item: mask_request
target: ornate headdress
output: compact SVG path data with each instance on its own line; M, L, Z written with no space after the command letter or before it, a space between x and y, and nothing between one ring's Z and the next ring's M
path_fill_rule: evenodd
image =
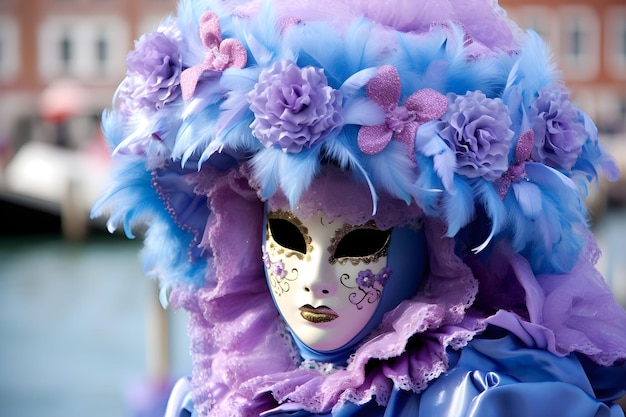
M376 213L381 195L420 209L429 222L428 240L448 266L444 268L431 259L431 274L441 282L433 285L432 296L447 311L437 325L456 324L463 328L441 343L441 357L446 346L461 346L483 326L464 313L473 303L489 313L516 305L512 298L492 306L477 292L476 278L487 293L497 280L528 294L535 290L543 293L541 301L530 301L520 318L558 334L551 350L560 354L578 350L606 364L626 356L626 348L611 345L603 335L575 341L564 318L567 309L549 317L543 310L545 299L558 293L555 282L581 286L583 269L603 294L608 292L592 266L599 254L588 229L584 194L600 172L613 181L619 175L613 160L602 151L593 121L572 103L546 46L534 32L522 33L492 1L397 1L392 6L383 1L181 1L177 17L165 19L155 32L141 36L127 60L127 75L118 88L113 110L104 112L103 126L119 166L110 191L95 205L95 216L111 207L110 228L122 221L129 236L134 225L148 222L144 252L146 272L160 279L164 298L195 313L191 332L197 402L219 410L220 399L207 399L208 385L223 384L249 400L237 407L255 407L252 392L272 385L262 377L290 371L301 388L281 386L274 395L305 402L308 384L328 384L323 398L310 399L309 410L324 411L339 398L358 402L373 397L385 402L384 388L354 377L370 357L356 355L345 376L337 372L332 383L308 379L306 371L292 371L290 361L259 365L244 376L233 369L245 362L245 352L233 360L235 337L220 336L215 329L238 315L249 314L257 336L269 328L262 321L277 322L275 313L260 305L272 302L252 278L261 271L260 242L261 202L281 193L293 207L319 175L332 167L369 190L370 212ZM427 365L422 376L411 375L403 386L417 390L445 368L445 360ZM454 301L455 284L441 284L445 278L466 282ZM257 339L256 359L271 355ZM404 340L427 329L414 329L392 340ZM211 381L210 365L221 372L220 381ZM508 267L489 269L497 258ZM403 353L389 348L385 359Z

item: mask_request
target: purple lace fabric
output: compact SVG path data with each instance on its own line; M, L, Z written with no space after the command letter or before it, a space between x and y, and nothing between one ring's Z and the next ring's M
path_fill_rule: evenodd
M373 214L374 208L371 194L366 184L358 182L338 169L328 167L324 175L314 180L313 184L301 198L296 206L291 208L288 200L279 189L269 200L273 209L291 210L299 219L311 219L323 212L328 220L335 220L340 218L347 223L354 225L362 225L373 219L379 228L386 229L402 224L419 224L424 212L415 204L409 206L403 201L391 198L385 193L381 192L376 205L376 214Z
M481 291L475 306L497 312L486 321L507 329L532 346L547 350L558 356L565 356L573 352L580 352L590 357L598 364L608 366L626 358L626 313L618 303L604 279L594 266L600 255L597 245L589 232L587 245L569 274L546 274L535 276L525 258L513 252L506 242L499 243L486 267L469 261L479 278Z
M571 274L534 276L524 257L512 252L506 242L498 245L487 263L473 256L461 260L454 252L454 240L446 237L443 223L427 217L423 224L431 251L429 272L418 294L388 313L379 328L359 346L346 367L327 374L301 366L267 289L263 270L261 247L263 205L249 185L247 173L240 171L224 177L213 177L203 172L195 174L196 192L208 197L212 214L201 244L212 252L215 273L200 290L190 291L180 288L171 294L170 300L176 306L185 308L190 314L189 331L194 372L191 383L195 406L200 415L257 415L287 402L313 412L327 412L347 401L361 405L373 399L384 406L393 387L419 392L448 368L447 349L460 349L490 323L507 329L532 345L562 356L574 351L586 354L600 364L608 365L626 357L626 313L614 302L610 291L593 265L597 261L598 251L591 237L586 251ZM243 222L248 227L232 227Z

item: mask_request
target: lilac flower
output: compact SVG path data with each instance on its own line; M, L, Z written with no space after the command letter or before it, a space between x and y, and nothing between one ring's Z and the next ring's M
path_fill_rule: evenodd
M359 272L356 279L356 282L359 287L365 288L369 288L373 286L375 282L375 276L371 270L367 269Z
M514 133L509 127L512 123L507 106L498 98L487 98L481 91L473 91L461 96L456 96L442 119L445 123L440 123L439 134L456 153L457 169L458 173L470 178L482 177L490 181L497 180L508 168L508 155Z
M120 104L122 112L130 112L143 109L158 110L177 99L180 95L179 81L182 68L182 62L178 52L178 45L172 37L160 32L153 32L141 36L139 40L135 42L135 49L128 54L126 62L127 68L126 79L120 92Z
M282 261L277 261L279 262L273 262L271 266L271 274L277 278L278 280L283 279L287 275L287 271L285 270L284 265Z
M343 123L341 108L341 93L329 86L322 69L313 67L298 68L292 61L280 61L262 72L254 89L247 96L256 119L251 125L253 135L267 147L278 145L285 152L296 153L301 151L303 147L309 148L317 142L322 140Z
M391 275L391 269L385 266L378 274L374 274L370 269L363 270L358 273L356 280L357 285L362 288L369 288L373 287L375 283L379 283L383 287L385 286L388 280Z
M270 258L268 252L263 252L262 260L263 260L266 269L270 275L279 281L286 277L287 273L284 267L284 263L280 260L274 263Z
M535 117L533 129L535 137L535 144L532 154L533 159L555 168L560 168L568 170L572 168L581 152L587 137L584 126L584 121L577 109L573 107L566 92L562 90L554 90L542 89L536 99L531 105L531 117Z
M379 282L380 285L384 287L388 281L390 276L391 276L391 269L387 267L385 267L377 274L375 278L377 282Z

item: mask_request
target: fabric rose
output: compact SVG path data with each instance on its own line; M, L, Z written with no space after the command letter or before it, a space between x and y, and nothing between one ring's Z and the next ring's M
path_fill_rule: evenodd
M179 81L182 68L182 62L178 50L178 45L173 38L162 32L153 32L141 36L139 40L135 42L135 49L128 54L126 62L127 68L126 79L120 92L120 102L121 110L126 113L143 109L158 110L167 104L176 100L181 95Z
M301 69L290 61L278 61L270 68L261 72L259 79L253 90L247 96L251 109L256 117L251 126L253 135L267 147L278 145L284 152L297 153L304 147L309 148L326 137L344 122L340 105L342 100L341 93L329 86L322 69L309 66Z
M535 101L531 104L530 115L535 118L533 129L535 137L535 144L532 154L532 159L555 168L570 170L582 152L582 148L587 138L583 119L577 109L573 107L566 92L560 89L556 90L542 89Z
M454 96L452 101L438 128L441 137L455 153L458 173L470 178L482 177L489 181L497 180L508 169L508 155L514 133L510 128L512 123L508 107L498 98L487 98L481 91L473 91L461 96Z

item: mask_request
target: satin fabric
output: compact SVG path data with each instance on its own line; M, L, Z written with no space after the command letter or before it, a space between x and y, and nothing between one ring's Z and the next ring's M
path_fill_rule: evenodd
M315 414L299 409L298 404L288 403L263 413L262 417L457 417L625 417L622 408L612 403L626 393L626 363L608 367L597 365L583 356L572 355L560 357L544 350L526 347L517 336L491 328L487 333L473 340L461 351L449 351L451 368L420 394L409 391L395 389L386 407L378 406L374 400L362 405L347 403L331 413ZM165 417L184 417L196 415L184 383L179 383L173 393Z
M374 400L364 405L345 404L333 413L323 414L312 414L305 411L291 411L295 405L291 404L263 414L263 417L303 417L307 416L324 417L404 417L412 416L463 417L624 417L623 410L613 402L626 392L626 365L607 367L595 365L590 361L576 356L558 357L546 351L526 347L514 336L508 334L495 338L478 337L459 352L451 352L451 369L436 380L421 394L400 390L394 390L387 407L378 406Z

